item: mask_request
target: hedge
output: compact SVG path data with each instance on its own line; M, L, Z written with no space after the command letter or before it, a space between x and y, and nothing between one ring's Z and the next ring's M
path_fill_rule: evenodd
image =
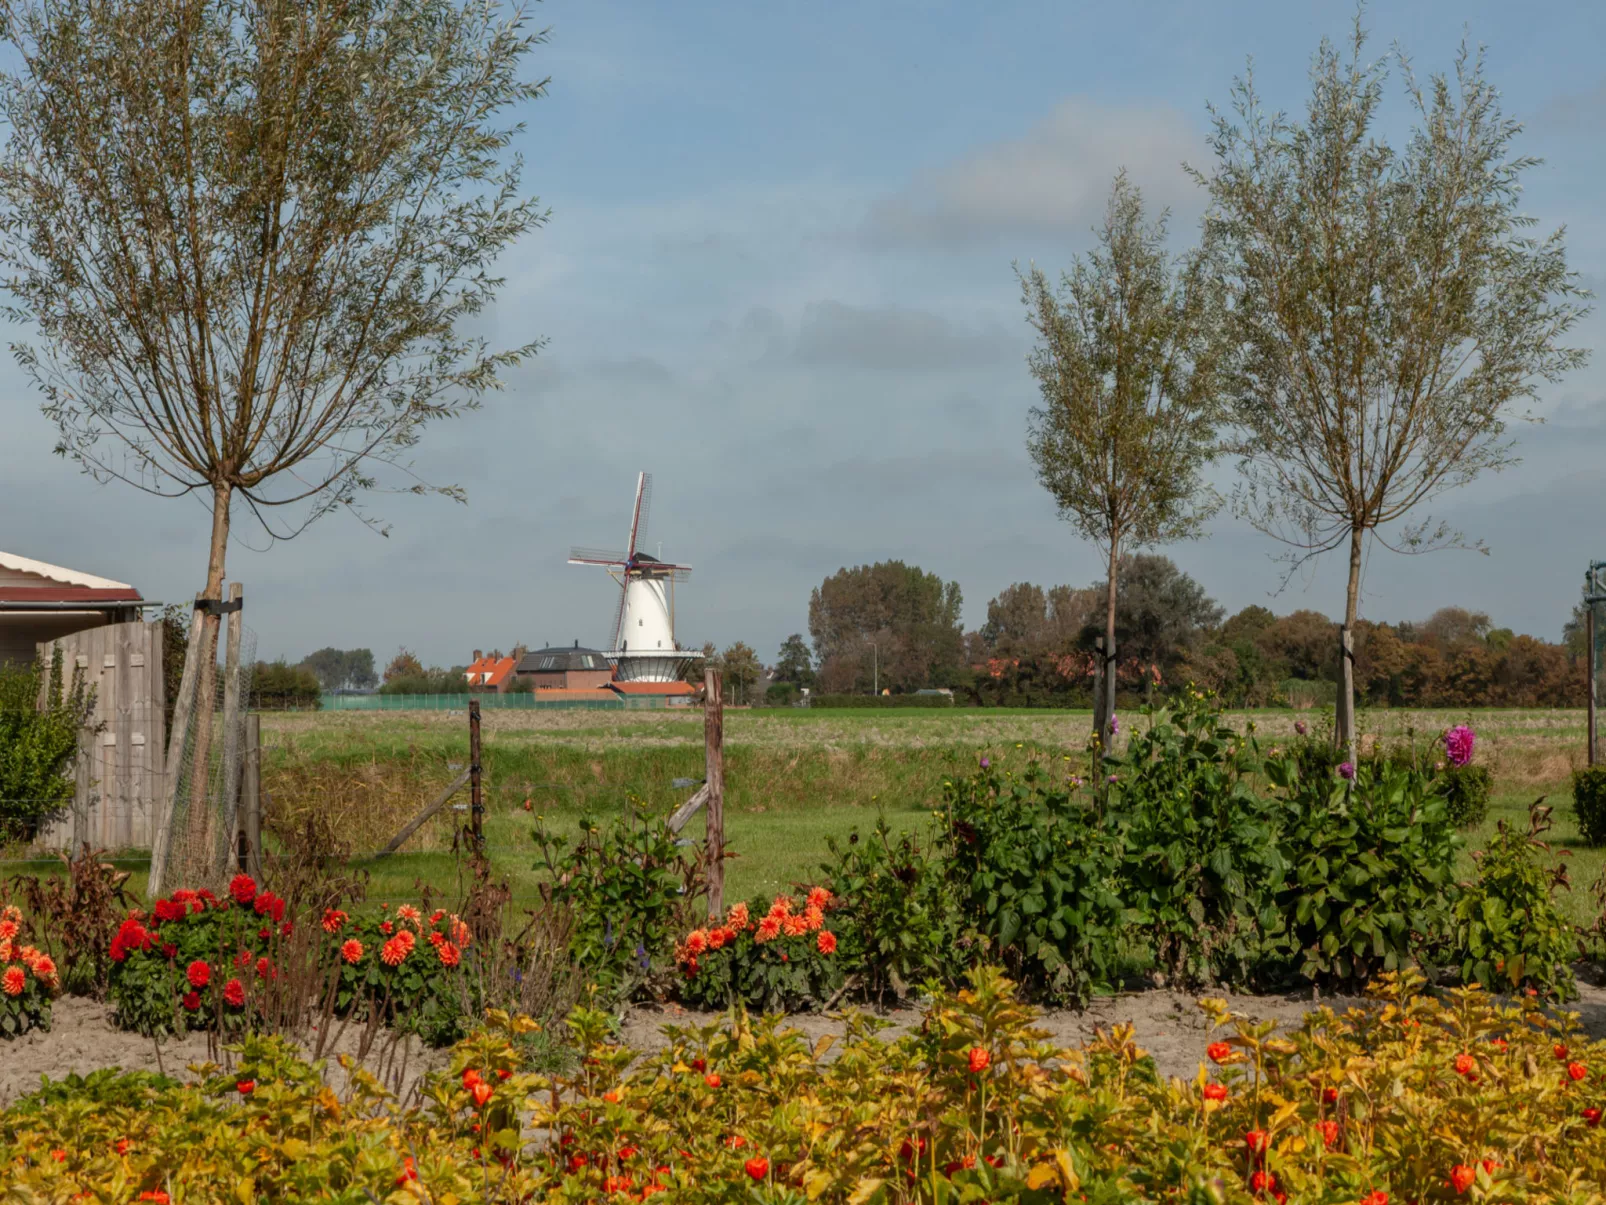
M810 706L817 708L865 709L878 708L949 708L955 704L951 695L923 695L917 694L889 695L817 694L810 697Z

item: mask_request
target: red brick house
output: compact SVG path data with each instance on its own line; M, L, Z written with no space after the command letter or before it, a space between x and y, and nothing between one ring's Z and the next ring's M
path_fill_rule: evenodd
M481 650L474 650L474 659L463 673L470 692L486 692L505 693L513 681L513 672L517 663L515 658L483 654Z
M609 686L613 678L613 671L605 654L595 649L583 648L576 641L572 647L554 646L527 653L518 661L515 671L518 680L531 682L537 692L554 689L571 690L593 690Z

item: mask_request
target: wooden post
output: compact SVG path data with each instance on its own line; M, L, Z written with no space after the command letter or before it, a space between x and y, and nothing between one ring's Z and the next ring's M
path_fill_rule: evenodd
M1586 733L1587 753L1587 764L1592 767L1597 764L1597 685L1595 611L1593 602L1586 602L1586 638L1588 670L1587 727Z
M226 827L214 844L217 851L217 870L220 874L226 870L230 843L239 828L238 811L240 776L240 664L242 629L242 611L238 606L227 614L223 714L222 797L218 802L218 818ZM237 582L230 584L228 599L230 604L241 604L243 599L243 586Z
M240 801L240 830L246 845L244 864L240 869L253 876L260 884L262 873L260 762L260 715L248 714L245 718L244 752Z
M1357 737L1354 704L1354 654L1353 631L1345 625L1340 625L1340 656L1338 698L1335 710L1335 737L1348 762L1355 762Z
M175 706L164 764L162 804L155 819L151 868L147 886L147 898L154 899L160 895L171 841L170 830L178 783L200 669L199 654L204 617L198 605L192 612L183 673ZM204 595L197 593L196 602L200 603ZM161 665L154 672L162 673Z
M483 851L483 811L481 753L481 726L480 701L476 698L469 701L470 784L471 790L470 808L472 832L477 851Z
M705 753L707 804L706 831L706 850L709 903L709 916L723 916L724 850L723 801L724 797L722 675L718 669L707 667L705 671Z

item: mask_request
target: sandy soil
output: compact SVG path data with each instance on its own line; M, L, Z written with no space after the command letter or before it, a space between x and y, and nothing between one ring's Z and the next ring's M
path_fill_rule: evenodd
M73 1073L84 1074L104 1068L161 1072L183 1081L197 1078L190 1068L213 1061L205 1033L159 1042L114 1027L109 1006L82 998L64 997L55 1001L50 1031L35 1031L0 1046L0 1107L39 1087L42 1076L58 1081ZM373 1042L364 1065L399 1095L409 1094L422 1073L447 1063L450 1052L431 1050L411 1038L405 1042ZM336 1091L345 1091L347 1076L336 1060L338 1053L358 1055L360 1038L355 1027L347 1027L331 1043L333 1054L326 1053L327 1078ZM225 1050L216 1053L216 1062L226 1065L233 1059Z
M0 1108L39 1086L42 1075L54 1079L107 1067L164 1072L179 1079L195 1078L189 1068L210 1061L204 1034L158 1043L114 1028L108 1006L75 997L57 1000L50 1032L34 1032L4 1045L0 1065ZM1075 1046L1118 1023L1134 1023L1138 1043L1153 1056L1161 1075L1192 1078L1212 1037L1194 996L1174 991L1152 990L1099 999L1085 1012L1054 1011L1044 1014L1039 1023L1059 1045ZM370 1051L366 1065L399 1094L408 1094L424 1072L446 1064L448 1052L431 1051L412 1041ZM666 1047L663 1026L698 1026L718 1021L719 1015L669 1007L632 1007L624 1014L621 1037L625 1044L646 1052ZM1314 1004L1308 995L1296 996L1228 996L1229 1007L1256 1020L1275 1020L1281 1028L1293 1028ZM1580 980L1581 998L1572 1005L1589 1037L1606 1039L1606 986ZM789 1022L810 1040L844 1031L841 1019L815 1014L799 1014ZM907 1032L919 1024L921 1013L905 1009L880 1014L891 1026L885 1036ZM357 1053L358 1036L354 1030L346 1030L331 1043L335 1052ZM330 1056L327 1075L337 1092L345 1089L346 1074ZM1339 1010L1365 1002L1359 997L1328 997L1319 1002Z

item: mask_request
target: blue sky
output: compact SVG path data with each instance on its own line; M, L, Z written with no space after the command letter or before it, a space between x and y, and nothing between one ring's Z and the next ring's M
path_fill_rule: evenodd
M1035 400L1013 260L1057 270L1085 246L1113 172L1122 165L1189 238L1201 204L1179 163L1205 164L1206 102L1222 103L1249 56L1268 105L1301 108L1309 59L1321 36L1345 37L1353 9L1346 3L937 4L933 3L625 3L549 0L533 13L552 35L528 66L551 90L525 113L526 184L551 208L551 221L505 256L506 291L487 324L500 342L549 341L479 413L428 434L416 460L426 477L468 487L468 506L427 498L380 498L388 540L337 514L293 542L267 547L241 523L230 575L244 581L261 654L297 657L323 644L371 646L382 659L404 643L431 663L463 662L474 647L605 640L614 602L600 572L564 564L570 544L620 544L636 470L655 475L652 545L697 567L679 598L682 642L747 640L768 660L787 633L805 629L808 590L838 567L899 556L962 584L969 627L984 620L987 600L1013 581L1084 584L1102 576L1098 553L1057 520L1022 447L1026 412ZM1606 359L1544 392L1545 425L1517 430L1523 463L1444 499L1438 509L1492 551L1402 558L1378 549L1369 560L1362 612L1374 618L1417 618L1451 602L1479 608L1513 628L1556 639L1588 560L1606 555ZM1526 203L1544 228L1567 225L1572 264L1601 293L1606 282L1606 5L1396 2L1367 10L1377 54L1398 40L1422 73L1448 67L1462 35L1482 43L1508 112L1528 125L1521 147L1547 160L1527 178ZM9 362L0 375L0 548L136 583L151 598L189 597L203 578L207 518L199 504L145 499L118 485L98 486L49 454L53 432ZM1274 543L1225 516L1202 541L1166 549L1226 607L1341 610L1342 566L1335 560L1299 577L1282 593ZM1606 320L1595 314L1576 333L1584 347L1606 345Z

